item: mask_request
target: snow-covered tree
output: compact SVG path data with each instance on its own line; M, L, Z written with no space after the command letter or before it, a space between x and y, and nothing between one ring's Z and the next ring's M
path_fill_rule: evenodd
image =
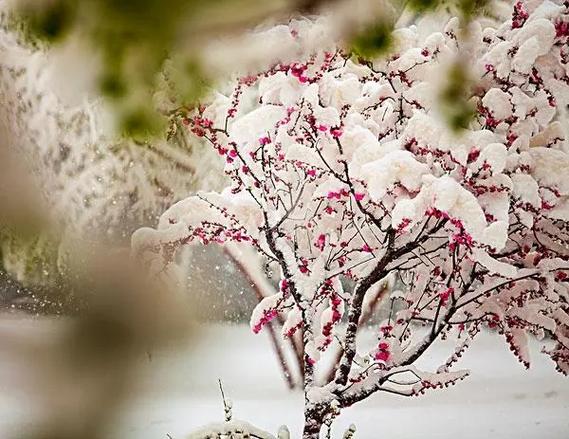
M285 318L283 337L301 335L304 348L305 439L318 437L323 426L331 423L341 410L380 392L411 396L451 385L467 376L469 371L452 368L482 328L494 328L526 368L530 365L528 339L531 335L547 342L542 352L550 356L560 373L569 374L569 156L564 123L569 99L569 5L560 1L530 1L513 3L512 14L505 23L483 29L480 23L451 19L440 32L421 24L395 30L395 51L386 59L368 63L331 44L289 63L281 62L261 72L240 78L230 96L219 95L184 120L193 135L207 140L225 162L225 172L233 184L220 193L201 193L175 204L163 214L157 229L140 229L133 237L134 252L158 276L170 275L177 249L185 245L235 242L251 246L280 272L279 292L262 300L250 319L254 333L279 315ZM439 103L445 87L436 80L467 59L471 81L464 90L475 113L466 130L449 130ZM377 328L377 345L370 351L358 350L357 333L371 298L387 279L397 285L385 300L392 312ZM456 339L456 348L437 370L422 371L414 364L440 338ZM296 21L278 28L282 45L292 40L301 48L313 30L309 21ZM321 354L335 344L342 351L331 380L321 384L315 377Z

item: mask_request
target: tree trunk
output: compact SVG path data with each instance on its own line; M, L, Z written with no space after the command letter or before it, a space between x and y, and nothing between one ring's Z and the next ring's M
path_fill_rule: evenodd
M305 420L302 439L318 439L320 435L320 431L323 425L323 421L318 413L305 412Z
M305 420L302 439L318 439L320 435L320 432L324 423L324 413L326 413L326 407L320 403L320 404L315 405L313 401L309 401L307 394L307 388L305 388L305 397L304 416Z

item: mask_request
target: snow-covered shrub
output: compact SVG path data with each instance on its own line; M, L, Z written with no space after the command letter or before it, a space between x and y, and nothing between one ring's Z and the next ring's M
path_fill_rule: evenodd
M177 203L163 214L157 229L142 229L133 236L133 249L154 274L167 275L177 249L184 245L236 242L250 245L281 270L280 291L259 303L250 320L255 333L279 314L286 318L283 337L303 333L306 415L304 438L317 438L322 427L345 408L378 392L417 396L429 389L446 387L467 376L468 372L451 370L477 333L486 326L497 330L523 365L529 366L528 335L551 339L553 344L543 352L551 357L560 373L569 374L569 158L564 121L569 98L569 13L567 3L546 1L515 2L511 18L496 28L482 29L478 22L470 23L467 41L461 37L460 21L452 18L440 32L425 33L421 25L396 30L397 51L385 61L357 63L348 53L330 46L291 63L277 64L262 72L240 78L231 96L219 95L185 120L193 134L210 142L223 160L232 185L220 193L201 193ZM474 85L470 94L477 115L467 130L457 133L447 128L438 114L436 81L459 56L468 56ZM390 295L393 312L378 328L377 346L369 352L358 352L355 339L367 296L386 278L395 278L405 288ZM414 364L438 338L456 338L456 349L436 371L420 371ZM343 350L332 381L319 385L313 377L321 355L333 343ZM289 25L290 38L303 40L298 21ZM241 102L257 102L253 110L243 112ZM344 291L342 279L350 279L354 287Z
M144 143L125 138L117 138L108 125L108 111L99 99L87 95L81 86L81 78L92 65L84 66L71 56L66 57L56 50L26 44L11 23L10 1L0 0L0 130L2 134L2 148L13 156L15 162L27 165L18 177L23 181L33 180L37 198L45 203L36 209L42 212L42 229L38 236L23 238L0 225L0 266L25 285L37 287L59 285L61 269L67 247L77 248L77 239L88 237L90 241L111 241L115 244L143 225L152 224L162 211L197 187L217 188L202 169L207 157L216 157L197 143L188 144L188 135L181 130L171 141L156 139ZM14 191L15 187L5 183L0 192L24 198L24 194ZM198 167L196 156L201 160Z

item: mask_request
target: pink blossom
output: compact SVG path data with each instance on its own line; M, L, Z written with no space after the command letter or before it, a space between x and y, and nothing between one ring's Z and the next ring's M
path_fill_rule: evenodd
M339 128L330 128L330 132L332 136L332 137L337 138L341 137L343 133L343 130Z
M324 234L320 234L314 244L316 248L317 248L321 251L323 251L324 247L325 247L326 237Z
M518 137L518 135L516 133L512 132L508 132L507 137L506 135L507 145L510 146L515 142L515 141Z
M440 301L442 306L446 305L447 302L450 296L454 293L454 289L453 287L449 287L441 292L439 294Z
M520 28L524 25L526 21L529 17L529 14L526 9L522 1L518 1L514 6L514 11L512 17L512 29Z
M555 22L556 36L557 38L569 36L569 21L559 20Z
M374 357L376 361L380 361L385 362L389 361L391 355L389 350L390 348L389 344L385 342L380 342L378 345L378 350L375 355Z
M471 163L477 160L480 154L480 150L477 148L475 148L471 150L468 155L467 160L468 163Z
M453 234L450 241L449 247L453 252L458 246L463 245L465 246L470 249L473 245L473 239L471 235L463 231Z
M271 321L277 316L277 312L274 308L270 310L265 310L260 320L254 325L253 330L255 334L259 333L263 326L264 326Z
M403 232L412 221L410 218L403 218L402 220L397 227L397 231L400 233Z
M375 356L375 359L379 361L387 362L388 361L390 357L390 353L387 351L378 351Z
M548 96L548 104L552 107L556 107L557 103L554 97L552 96Z
M290 65L290 71L292 75L293 76L297 78L300 82L304 83L308 80L304 74L308 67L304 64L295 64L297 63Z
M306 65L302 64L295 64L297 63L290 65L290 70L292 75L296 77L300 77L306 71L307 67Z

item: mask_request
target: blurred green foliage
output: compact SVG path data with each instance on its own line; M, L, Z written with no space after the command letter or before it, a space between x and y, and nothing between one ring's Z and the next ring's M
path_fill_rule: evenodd
M361 32L355 35L351 41L350 45L353 52L358 56L365 59L370 59L378 57L387 53L390 51L393 45L393 36L392 34L394 29L393 24L386 21L378 21L369 26Z
M201 44L211 38L252 27L269 17L280 14L288 18L291 12L314 11L323 3L331 3L331 0L86 0L19 0L16 17L23 23L22 32L32 44L58 44L68 39L75 38L88 43L88 50L101 60L102 67L98 80L98 90L115 107L120 133L141 140L166 132L168 117L157 109L155 95L161 85L166 60L170 61L167 84L169 95L175 95L179 106L191 107L204 93L211 81L200 64Z
M22 284L29 287L42 286L53 286L59 281L59 272L57 266L58 244L58 240L53 238L46 233L36 233L24 234L3 229L0 233L0 254L2 258L2 265L6 269Z
M30 3L22 11L26 18L29 26L30 33L40 39L52 42L59 40L65 36L70 30L75 20L77 7L75 1L64 0L60 1L52 1L46 2L42 8L32 7Z
M448 9L453 15L458 14L465 20L469 20L475 16L485 13L485 9L491 2L491 0L408 0L406 5L409 9L418 13L423 13L444 8Z
M490 0L458 0L457 2L459 11L460 11L464 20L469 20L476 16L481 15L485 15L488 11L485 9L491 4Z
M475 114L475 106L469 101L471 88L471 82L465 64L457 60L449 68L447 74L447 79L439 97L439 105L442 113L447 123L452 130L457 131L468 127Z
M197 0L28 0L20 3L18 13L26 25L24 30L31 37L29 41L38 40L50 44L58 44L72 34L86 39L94 55L101 58L102 68L98 81L98 90L116 107L121 133L134 138L146 138L164 131L168 120L157 112L153 98L165 60L176 52L178 41L195 15L202 9L204 3ZM175 79L175 92L179 100L187 102L194 101L203 94L206 82L196 59L188 55L179 55L176 62L179 73ZM206 3L220 3L222 0L211 0Z
M408 0L408 7L412 10L418 12L423 12L435 9L440 6L446 4L445 0Z

